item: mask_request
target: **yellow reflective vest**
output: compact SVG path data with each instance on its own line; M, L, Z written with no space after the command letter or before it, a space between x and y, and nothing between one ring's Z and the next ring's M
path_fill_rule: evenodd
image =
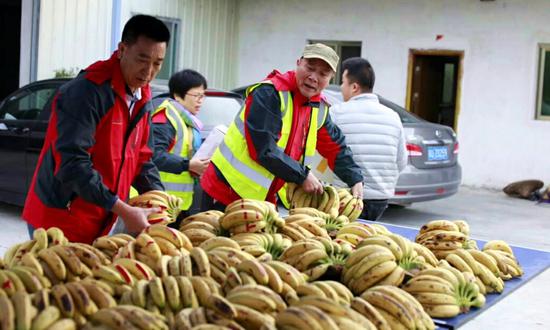
M152 116L164 109L167 118L176 131L175 141L170 153L177 155L183 158L190 159L192 154L192 147L193 135L192 128L187 126L179 111L171 102L176 102L170 99L166 99L154 112ZM167 193L175 195L183 199L182 210L188 210L192 204L193 196L194 179L188 171L177 174L159 171L162 183L165 187Z
M233 122L229 127L223 141L213 154L211 160L221 172L233 190L242 198L250 198L264 201L275 176L257 162L250 157L245 135L245 116L246 102ZM316 150L317 132L324 124L328 113L328 106L322 100L319 107L312 107L311 121L306 141L305 150L302 162L307 165L309 157L313 156ZM277 145L283 152L287 145L292 125L293 115L293 102L291 93L287 91L278 91L280 101L280 110L282 114L282 127ZM246 93L246 97L256 88L262 84L271 84L270 80L249 87Z

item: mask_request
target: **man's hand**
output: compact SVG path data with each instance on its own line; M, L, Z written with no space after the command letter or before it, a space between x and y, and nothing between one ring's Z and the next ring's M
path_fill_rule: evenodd
M159 207L147 208L133 207L124 202L119 199L113 206L112 211L118 215L124 222L125 226L130 234L138 234L144 229L149 226L147 218L150 214L156 213L161 211Z
M352 186L351 188L351 193L353 196L358 198L363 199L363 182L359 182Z
M302 187L305 192L308 193L322 194L324 190L324 188L321 182L310 172L309 172L305 180L302 184Z
M206 169L210 162L210 159L200 159L192 158L189 163L189 171L200 177Z

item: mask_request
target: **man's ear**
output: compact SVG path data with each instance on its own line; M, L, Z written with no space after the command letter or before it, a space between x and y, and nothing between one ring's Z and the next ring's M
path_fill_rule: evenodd
M359 84L356 82L355 81L352 85L352 89L354 93L359 93L361 92L361 88Z
M117 54L117 58L120 60L127 46L122 41L118 43Z

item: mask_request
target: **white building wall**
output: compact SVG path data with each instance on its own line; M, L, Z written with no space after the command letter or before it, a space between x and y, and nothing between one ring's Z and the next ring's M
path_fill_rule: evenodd
M497 0L493 2L482 2L478 0L384 0L352 0L342 1L320 0L241 0L239 4L239 36L237 86L258 81L274 68L284 71L295 67L295 63L308 39L362 41L362 55L370 60L377 74L375 91L401 105L405 105L409 49L443 49L464 51L461 105L457 130L460 143L460 161L463 167L463 184L499 188L511 181L528 178L539 178L550 184L550 146L550 121L535 121L535 106L538 57L537 44L550 42L550 0ZM435 41L438 34L444 35L441 40Z
M40 15L37 69L37 79L53 78L56 70L64 69L68 70L75 69L79 70L98 60L107 58L111 54L110 46L111 14L112 4L111 0L42 0L40 6Z
M238 4L236 0L120 0L120 34L126 21L134 14L146 14L161 17L176 19L180 21L179 50L176 69L192 68L204 74L209 82L209 86L219 88L231 88L235 86L235 47L237 38L236 31ZM113 50L111 46L113 0L41 0L38 61L38 70L37 79L53 78L56 70L77 68L82 69L95 61L108 58Z

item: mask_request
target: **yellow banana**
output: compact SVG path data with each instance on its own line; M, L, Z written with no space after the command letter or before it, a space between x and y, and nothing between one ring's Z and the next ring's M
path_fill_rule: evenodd
M166 302L166 296L165 292L161 278L157 277L155 277L149 281L148 288L149 286L149 291L151 294L152 299L156 306L157 306L161 309L165 308Z
M72 296L66 286L62 284L52 286L51 293L55 301L57 306L65 317L73 317L75 310L75 305Z
M42 290L43 286L39 279L37 275L30 271L30 268L23 266L15 266L11 268L10 267L10 271L16 274L23 283L28 293L33 293Z
M269 327L274 328L275 324L275 320L271 315L263 314L253 309L246 306L236 304L234 306L237 312L237 316L235 320L246 329L259 329L265 326Z
M509 245L504 241L500 240L491 240L484 244L483 250L498 250L509 253L509 254L513 255L513 251Z
M425 311L432 317L443 318L449 318L457 316L460 312L460 308L458 305L454 304L450 304L444 305L440 304L436 305L427 305L427 304L423 306Z
M80 283L84 288L87 292L89 296L93 301L98 308L98 309L114 307L117 304L116 301L113 297L108 291L101 287L97 285L92 284L92 282L82 281Z
M105 326L112 329L131 329L136 328L132 324L130 320L127 319L113 308L108 309L102 309L95 313L90 317L92 323L97 323Z
M295 307L290 307L284 311L276 316L276 324L278 328L285 329L287 328L292 329L303 329L324 330L323 326L317 321L316 317L308 313L301 308Z
M182 306L180 293L178 284L174 276L164 276L162 280L163 285L166 296L166 301L171 309L174 311L180 310Z
M15 329L16 313L12 301L6 296L0 295L0 309L3 313L0 313L0 327L3 329Z
M212 250L218 247L223 246L231 247L236 249L240 249L240 247L238 243L231 239L230 238L218 236L219 237L213 237L201 243L200 246L203 250L208 251Z
M434 230L440 230L449 231L460 232L459 227L454 223L448 220L434 220L427 223L420 227L419 233L422 234L429 231Z
M151 268L145 264L137 260L126 258L120 258L113 261L113 266L119 265L123 267L131 273L131 274L138 279L142 279L149 280L157 275L155 273Z
M48 328L60 318L61 314L58 308L54 306L48 306L41 311L34 319L32 322L31 330L44 330Z
M378 236L373 236L365 238L361 242L357 247L358 249L372 244L382 246L390 250L397 260L403 259L404 252L400 246L393 239L388 236L382 235L376 235Z
M80 313L85 316L89 316L98 311L98 308L94 301L91 298L84 286L78 282L72 282L64 284L70 293L77 308Z
M36 310L32 305L30 295L23 291L19 291L12 295L11 298L15 313L15 329L30 329L32 324L32 320L36 315Z
M65 265L63 261L59 255L54 252L51 248L38 251L38 258L42 259L46 263L57 278L57 279L61 281L65 280L67 274L67 270Z
M359 294L363 292L384 278L392 272L397 265L394 261L385 261L371 268L358 279L354 279L350 284L350 288L354 293Z

